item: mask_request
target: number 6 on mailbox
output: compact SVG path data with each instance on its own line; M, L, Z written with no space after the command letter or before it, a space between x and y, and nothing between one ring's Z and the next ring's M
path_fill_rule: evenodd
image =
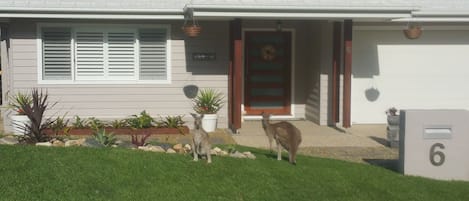
M443 149L441 150L445 149L445 146L443 144L439 143L436 143L431 146L429 156L431 164L435 166L441 166L445 161L445 156L443 152L441 151L436 150L436 148ZM436 158L440 158L439 159L437 162Z

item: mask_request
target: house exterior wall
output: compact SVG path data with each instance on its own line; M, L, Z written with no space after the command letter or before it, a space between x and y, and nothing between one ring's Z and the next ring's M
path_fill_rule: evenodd
M293 98L292 103L293 118L306 118L311 119L316 122L319 122L319 67L321 58L320 56L321 46L320 42L322 37L320 28L322 21L282 21L281 26L283 30L288 30L293 31L293 48L292 93ZM275 31L277 25L277 21L243 21L243 28L245 31L252 30L270 30ZM314 115L317 118L309 118Z
M315 48L309 54L310 62L314 67L309 69L307 74L309 78L306 102L305 111L306 111L305 115L306 119L321 125L327 125L329 120L330 106L328 102L330 99L330 84L331 76L332 54L332 23L330 22L323 21L312 25L312 31L316 37L310 39L311 46Z
M57 104L46 114L57 116L65 115L70 118L76 115L83 117L93 117L104 119L125 118L145 110L155 117L170 115L184 115L186 121L193 121L188 113L193 112L191 100L184 95L183 87L187 85L195 85L201 88L214 88L227 95L227 78L229 63L228 50L228 22L199 22L203 28L201 36L196 38L188 38L181 32L182 21L138 21L138 24L169 24L171 28L171 62L171 84L165 84L38 84L36 28L36 22L57 22L64 23L64 21L12 20L9 27L11 48L10 52L11 66L10 87L7 93L14 93L14 91L24 91L34 88L46 89L52 102L57 101ZM193 52L216 53L216 61L192 61ZM220 110L218 127L227 127L227 106ZM135 21L122 22L106 21L69 21L68 23L101 23L136 24ZM10 111L3 114L8 116ZM4 118L7 122L10 118ZM9 129L7 125L5 129Z
M469 49L469 30L466 24L423 24L424 31L420 38L413 40L406 39L403 34L402 27L398 25L380 26L369 26L364 24L355 26L353 37L352 98L351 122L356 124L373 123L386 123L385 110L393 106L399 109L469 109L469 87L467 83L469 60L467 56Z

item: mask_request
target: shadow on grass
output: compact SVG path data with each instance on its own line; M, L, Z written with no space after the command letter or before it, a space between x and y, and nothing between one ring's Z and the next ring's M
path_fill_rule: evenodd
M371 165L373 165L378 166L395 172L399 172L398 169L398 159L364 159L362 160Z
M277 153L276 151L262 150L251 150L249 151L255 155L263 155L267 158L276 160L277 158ZM289 161L288 154L285 154L285 152L282 152L282 156L281 154L282 160Z

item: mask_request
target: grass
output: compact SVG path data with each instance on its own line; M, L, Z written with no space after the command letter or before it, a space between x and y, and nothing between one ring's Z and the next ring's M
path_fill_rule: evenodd
M267 151L243 147L238 149L250 150L257 156L256 160L214 157L212 164L208 165L204 161L192 162L190 155L176 155L111 148L100 149L84 148L64 148L0 145L0 200L204 200L372 200L469 200L469 182L441 181L406 176L378 167L335 160L299 156L297 166L290 165L285 161L276 161L274 155Z

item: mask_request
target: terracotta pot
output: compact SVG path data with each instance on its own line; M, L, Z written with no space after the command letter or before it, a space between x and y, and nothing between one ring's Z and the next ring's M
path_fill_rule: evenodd
M417 26L413 26L415 27L410 27L407 29L403 30L404 34L405 34L406 38L411 39L416 39L420 37L422 33L422 31L421 27Z
M196 25L190 25L182 27L183 30L186 35L190 37L196 37L200 34L201 30L201 27Z

